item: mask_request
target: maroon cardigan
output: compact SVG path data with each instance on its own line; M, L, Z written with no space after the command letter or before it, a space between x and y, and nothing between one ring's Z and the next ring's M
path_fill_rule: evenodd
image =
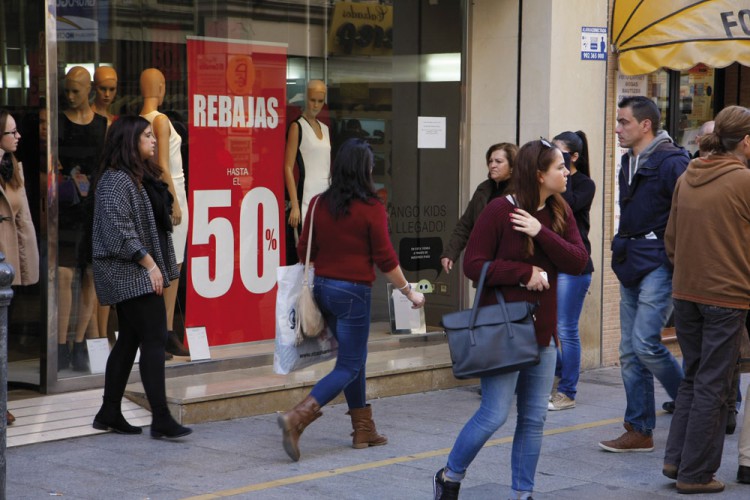
M481 292L480 305L496 304L494 287L500 287L506 302L526 301L540 304L536 314L535 324L537 340L540 346L548 346L552 337L557 340L557 272L578 275L583 271L588 261L588 254L583 244L570 207L566 204L566 227L564 235L560 236L551 229L552 211L548 206L532 214L542 223L542 229L534 238L534 256L523 257L527 235L514 229L509 216L516 207L505 196L492 201L480 215L471 234L464 257L464 272L468 278L478 281L484 261L493 261L488 270L485 289ZM547 272L550 288L541 292L527 290L521 283L527 283L532 274L532 266L538 266Z

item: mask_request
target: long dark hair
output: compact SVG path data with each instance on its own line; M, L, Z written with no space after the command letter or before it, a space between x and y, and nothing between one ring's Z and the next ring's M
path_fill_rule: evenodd
M511 179L511 190L519 207L533 215L541 204L539 174L546 172L552 166L556 158L555 152L560 149L546 141L536 140L524 144L519 150L516 160L516 169ZM566 218L566 203L560 194L555 194L545 200L545 204L551 208L553 216L552 221L552 230L558 234L563 235L567 227ZM527 236L525 256L529 257L534 254L533 238Z
M352 138L345 141L341 146L336 156L332 169L330 187L322 194L321 199L325 200L335 217L347 215L352 201L357 200L368 202L379 199L372 183L371 173L374 161L372 150L366 141L356 138Z
M588 177L590 177L589 157L587 137L584 132L579 130L575 132L567 131L561 133L554 137L553 141L560 141L565 144L571 154L578 153L578 158L575 162L576 169Z
M104 148L97 176L97 181L107 169L120 170L126 173L138 187L146 175L157 179L161 177L161 168L150 159L145 160L141 158L139 150L140 136L150 124L144 117L124 115L120 117L112 123L107 132Z

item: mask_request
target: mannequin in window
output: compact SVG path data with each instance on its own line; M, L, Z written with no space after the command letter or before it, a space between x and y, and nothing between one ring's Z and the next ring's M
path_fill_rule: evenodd
M106 66L99 66L94 73L94 89L95 93L92 108L94 112L105 117L109 126L118 117L111 113L110 108L117 94L118 77L114 68Z
M157 141L157 163L161 166L163 173L162 179L168 184L170 192L174 198L172 218L173 228L172 239L178 267L180 270L184 260L189 220L185 182L181 152L181 138L166 115L158 111L158 107L163 104L166 91L165 76L157 68L149 68L142 72L140 78L140 88L143 99L143 107L140 114L150 122ZM167 314L168 339L166 349L169 354L180 356L189 356L189 351L182 343L180 339L173 330L175 305L178 291L178 282L164 290L164 297Z
M325 83L320 80L312 80L307 84L305 107L302 115L291 123L287 132L284 166L285 183L289 205L288 226L297 229L302 225L311 199L326 190L329 186L331 151L331 145L328 127L316 118L324 106L327 90ZM287 265L296 262L295 251L287 251ZM297 248L293 237L287 235L287 248ZM295 161L299 169L299 179L295 181L294 170Z
M94 112L107 118L108 128L117 117L110 112L111 105L116 97L117 93L118 76L114 68L106 66L99 66L94 73L94 100L92 104L92 108ZM108 320L110 312L110 306L100 306L97 299L95 308L96 318L96 322L90 326L96 326L96 329L90 328L95 335L91 336L105 338L108 336ZM111 338L110 343L114 344L115 339Z
M73 371L88 371L89 364L84 342L84 337L94 310L95 298L91 265L91 223L93 219L93 194L89 192L91 177L96 170L99 157L102 151L107 127L107 119L95 113L88 102L91 89L91 74L84 68L76 65L67 72L64 82L64 101L67 109L59 115L58 150L59 154L58 213L59 246L58 251L58 369L65 369L72 363ZM80 278L80 288L73 350L71 355L67 344L68 330L72 315L73 293Z

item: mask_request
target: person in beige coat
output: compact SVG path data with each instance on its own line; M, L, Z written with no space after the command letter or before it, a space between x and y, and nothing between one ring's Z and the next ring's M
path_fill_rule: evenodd
M39 257L36 236L31 217L23 179L23 170L14 155L20 139L15 120L7 110L0 109L0 185L0 250L5 256L5 260L16 270L12 285L32 285L39 281ZM12 424L16 418L8 411L6 415L8 425Z

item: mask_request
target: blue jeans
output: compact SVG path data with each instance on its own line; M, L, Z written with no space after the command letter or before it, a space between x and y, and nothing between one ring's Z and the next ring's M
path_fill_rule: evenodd
M541 361L538 365L526 368L516 372L481 378L482 397L479 409L465 425L458 437L450 453L445 474L450 480L461 481L465 475L467 468L491 436L506 422L514 397L517 393L517 419L512 448L511 462L512 474L512 494L514 498L528 498L533 490L535 473L541 449L543 429L546 418L549 393L551 389L554 376L556 349L553 342L548 347L540 348Z
M365 370L370 322L371 296L371 287L351 282L315 276L313 293L328 326L338 342L338 353L334 369L313 387L311 394L322 407L343 391L349 408L363 408L366 404L366 374Z
M663 386L673 401L676 397L678 389L683 376L683 369L661 341L661 332L671 312L672 306L672 272L665 266L661 266L642 278L638 285L631 287L620 286L621 301L620 306L621 340L619 351L622 377L625 390L627 403L624 422L631 424L635 430L646 435L651 435L655 425L654 375Z
M581 347L579 331L579 320L585 298L589 288L592 278L590 273L577 276L559 273L557 280L557 310L558 314L557 327L561 348L557 353L556 376L560 377L557 390L574 400L576 396L580 370L581 358Z

